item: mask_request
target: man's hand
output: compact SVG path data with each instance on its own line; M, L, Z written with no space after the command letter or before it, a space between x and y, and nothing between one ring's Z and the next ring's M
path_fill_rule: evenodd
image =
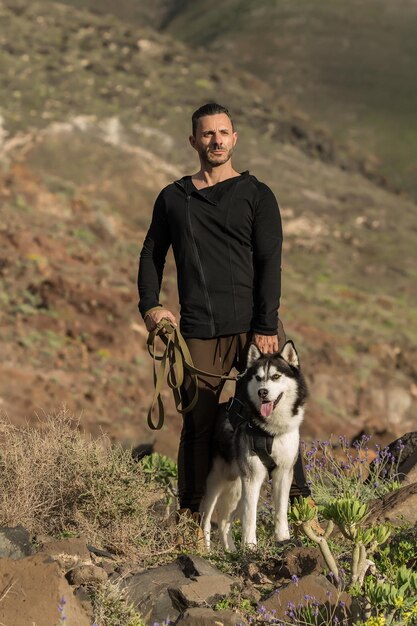
M254 333L253 337L253 341L258 348L263 354L267 354L274 353L278 352L278 339L277 335L263 335Z
M147 313L144 319L145 324L149 333L154 330L158 323L163 319L167 319L171 322L177 327L177 322L175 317L169 310L159 307L156 309L154 309Z

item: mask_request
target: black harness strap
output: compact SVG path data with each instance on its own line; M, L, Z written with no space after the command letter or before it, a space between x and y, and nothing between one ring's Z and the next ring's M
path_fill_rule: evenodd
M259 458L270 474L276 468L276 464L271 455L273 442L274 437L259 426L251 422L242 414L245 406L238 398L234 397L229 400L226 408L227 416L234 430L242 424L246 423L246 431L249 438L251 454L255 455Z
M245 408L245 404L240 401L237 397L231 397L226 406L226 410L227 416L232 426L233 430L235 430L243 423L247 421L247 419L242 413Z
M276 468L276 464L271 455L273 442L274 437L257 425L248 422L247 427L247 432L251 441L251 450L254 455L257 455L270 474Z

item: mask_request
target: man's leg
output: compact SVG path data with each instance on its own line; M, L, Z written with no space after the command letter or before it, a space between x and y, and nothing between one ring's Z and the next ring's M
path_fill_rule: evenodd
M189 509L193 512L198 512L201 500L205 491L206 480L210 469L211 461L211 448L213 432L218 409L218 403L223 384L219 379L208 377L198 377L198 400L196 406L189 412L184 415L178 455L178 476L179 504L181 509ZM186 340L195 367L218 375L229 374L235 357L237 342L235 336L210 339L200 339L192 338ZM186 376L181 392L184 407L188 405L194 396L195 389L190 376Z

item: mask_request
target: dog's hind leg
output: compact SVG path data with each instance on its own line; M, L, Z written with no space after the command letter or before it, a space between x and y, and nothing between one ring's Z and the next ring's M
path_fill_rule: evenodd
M217 505L217 511L220 539L222 546L225 550L231 551L237 551L232 536L232 523L241 498L241 480L238 476L236 480L227 482L219 497Z
M202 526L204 535L205 549L210 550L211 524L211 518L218 499L223 487L224 479L224 474L222 470L222 460L218 458L214 462L211 470L208 476L206 486L206 491L200 506L200 513L202 517Z

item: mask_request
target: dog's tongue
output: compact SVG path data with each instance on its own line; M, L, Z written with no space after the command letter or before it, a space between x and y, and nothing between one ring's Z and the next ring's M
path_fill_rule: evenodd
M260 408L260 412L263 417L267 417L270 416L273 410L273 402L265 402L267 403L262 403Z

